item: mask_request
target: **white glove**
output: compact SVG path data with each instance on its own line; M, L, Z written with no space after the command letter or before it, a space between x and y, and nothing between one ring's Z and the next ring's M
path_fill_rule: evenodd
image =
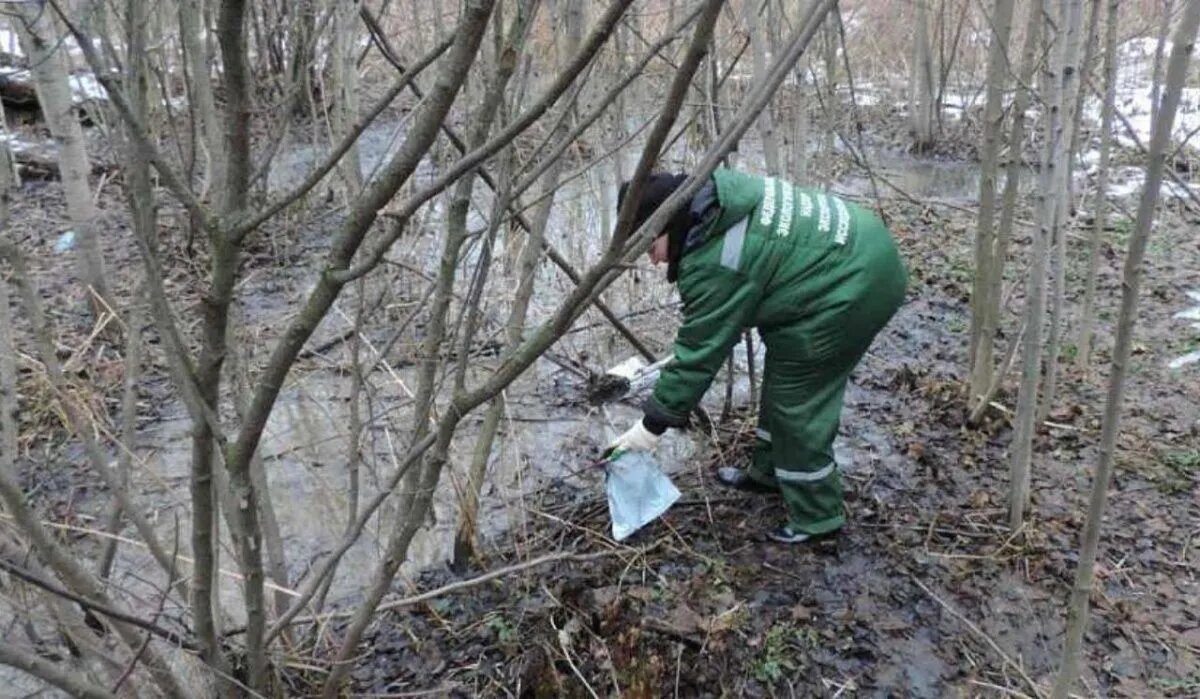
M605 453L610 454L620 451L640 451L645 452L653 450L661 437L652 433L645 427L642 420L638 419L636 423L627 431L611 443Z

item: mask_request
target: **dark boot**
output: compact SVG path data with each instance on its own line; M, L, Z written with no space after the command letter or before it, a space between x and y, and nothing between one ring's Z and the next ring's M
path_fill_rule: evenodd
M717 479L722 485L746 492L759 493L778 493L778 488L764 484L754 479L746 469L727 466L717 468Z

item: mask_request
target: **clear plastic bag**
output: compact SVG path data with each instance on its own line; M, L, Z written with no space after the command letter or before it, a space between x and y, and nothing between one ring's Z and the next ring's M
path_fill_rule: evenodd
M663 514L682 495L649 454L642 452L624 452L613 457L606 465L606 488L614 538L618 541L623 540L645 525Z

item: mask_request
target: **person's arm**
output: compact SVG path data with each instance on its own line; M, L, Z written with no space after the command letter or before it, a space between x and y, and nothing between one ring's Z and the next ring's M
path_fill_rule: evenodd
M684 321L678 332L674 346L674 359L662 370L653 393L644 406L643 426L653 434L661 434L666 428L684 426L688 416L698 405L744 328L748 324L759 301L760 291L743 273L715 264L702 264L689 270L680 277L679 289L683 302Z

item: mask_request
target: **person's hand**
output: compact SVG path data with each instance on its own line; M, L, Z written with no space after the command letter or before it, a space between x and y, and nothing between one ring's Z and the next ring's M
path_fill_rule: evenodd
M657 444L660 437L649 431L639 418L632 427L613 441L604 452L604 457L607 458L618 452L633 451L649 452L653 450Z

